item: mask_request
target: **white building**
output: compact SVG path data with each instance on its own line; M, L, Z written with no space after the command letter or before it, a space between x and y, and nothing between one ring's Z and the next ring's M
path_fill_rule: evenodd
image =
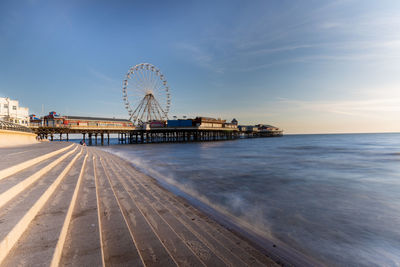
M15 100L11 100L10 98L6 98L0 97L0 120L7 121L27 126L29 125L29 108L19 106L19 101Z

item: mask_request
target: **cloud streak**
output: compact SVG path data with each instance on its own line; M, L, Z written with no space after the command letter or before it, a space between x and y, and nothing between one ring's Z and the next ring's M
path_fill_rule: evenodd
M210 70L217 73L222 73L224 72L224 68L219 67L215 64L216 60L212 55L212 53L207 50L202 48L198 45L196 45L191 43L179 42L181 43L176 43L174 44L175 48L184 54L188 56L189 59L197 65Z
M101 80L109 83L116 83L121 81L118 81L103 73L92 68L89 68L89 71L92 75Z
M390 119L400 116L400 97L396 98L367 99L363 100L339 101L311 101L288 99L280 99L278 102L282 105L284 105L293 111L311 111L321 113L331 113L349 116L374 118L379 119Z

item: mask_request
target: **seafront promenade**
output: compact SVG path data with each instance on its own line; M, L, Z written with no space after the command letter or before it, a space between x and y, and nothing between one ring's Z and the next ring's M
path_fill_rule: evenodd
M0 148L1 159L0 166L0 266L205 266L277 266L274 262L248 240L222 226L181 198L164 189L152 178L139 172L127 162L113 155L96 148L65 142L56 143L45 143L9 148Z

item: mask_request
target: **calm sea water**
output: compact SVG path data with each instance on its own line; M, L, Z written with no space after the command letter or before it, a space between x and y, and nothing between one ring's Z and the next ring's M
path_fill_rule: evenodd
M246 222L267 237L278 240L298 251L328 265L349 266L400 266L400 134L344 134L342 135L292 135L279 138L247 139L231 141L177 144L117 145L104 148L128 160L139 169L162 181L169 183L206 204L228 213Z

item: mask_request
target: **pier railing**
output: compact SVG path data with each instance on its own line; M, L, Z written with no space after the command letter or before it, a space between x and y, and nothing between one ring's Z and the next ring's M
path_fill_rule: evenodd
M31 133L32 131L31 129L22 125L17 124L5 121L0 120L0 130L9 130L14 131L27 132Z

